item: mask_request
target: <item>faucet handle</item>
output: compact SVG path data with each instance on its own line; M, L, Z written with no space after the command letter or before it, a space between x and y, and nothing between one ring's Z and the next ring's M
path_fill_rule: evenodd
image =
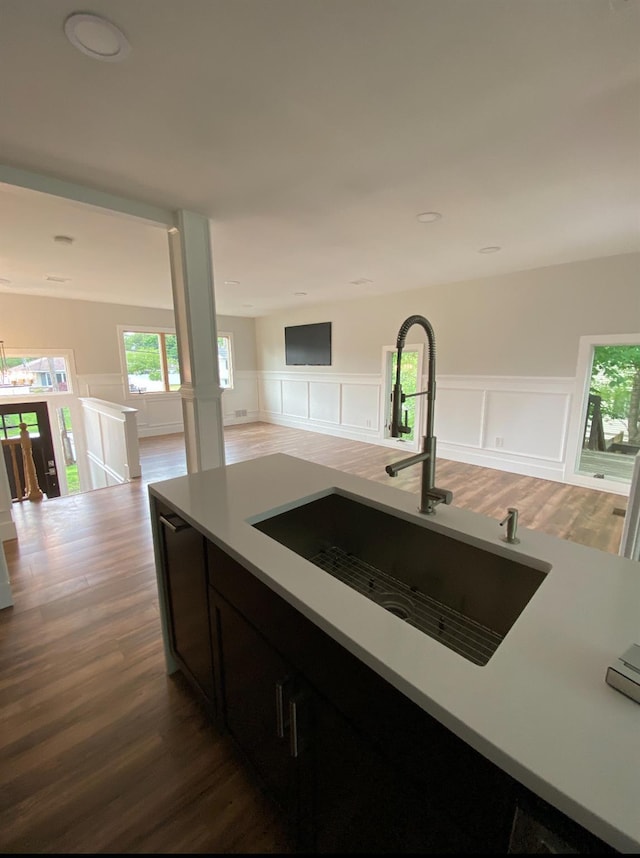
M453 494L450 490L434 487L429 491L429 495L433 498L446 505L452 504Z

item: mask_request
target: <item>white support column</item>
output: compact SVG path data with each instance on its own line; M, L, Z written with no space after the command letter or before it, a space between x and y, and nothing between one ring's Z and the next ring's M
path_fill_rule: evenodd
M11 494L4 456L4 450L0 448L0 453L3 457L0 461L0 543L17 538L17 533L12 512L12 501Z
M176 226L169 230L169 242L174 308L181 373L181 390L186 452L187 470L191 473L224 465L225 461L222 410L218 370L217 335L209 219L188 211L176 211Z
M13 605L12 591L2 542L17 537L15 525L12 514L12 504L10 488L3 455L0 464L0 610ZM0 453L5 452L0 449Z

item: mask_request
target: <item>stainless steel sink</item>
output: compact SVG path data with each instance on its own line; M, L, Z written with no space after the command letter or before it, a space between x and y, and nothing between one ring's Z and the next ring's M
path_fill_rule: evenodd
M253 523L256 528L426 634L478 665L487 664L550 570L550 564L535 561L536 565L508 556L508 550L499 548L494 552L489 542L484 547L442 534L428 526L413 523L336 491Z

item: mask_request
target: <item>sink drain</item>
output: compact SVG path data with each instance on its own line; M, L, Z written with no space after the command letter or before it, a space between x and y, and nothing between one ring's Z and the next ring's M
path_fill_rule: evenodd
M396 616L404 620L408 620L413 615L414 609L414 604L410 599L402 597L399 593L382 593L377 595L375 601L381 606Z

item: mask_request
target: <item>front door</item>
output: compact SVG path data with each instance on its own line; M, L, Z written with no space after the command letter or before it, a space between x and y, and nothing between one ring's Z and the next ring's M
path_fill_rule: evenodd
M60 493L48 410L46 402L10 403L0 404L0 439L18 438L20 434L20 423L25 423L31 440L33 458L39 485L48 498L58 497ZM21 487L15 485L15 480L10 458L10 450L3 444L3 449L12 498L18 499L21 495ZM18 461L22 478L22 458L20 454Z

